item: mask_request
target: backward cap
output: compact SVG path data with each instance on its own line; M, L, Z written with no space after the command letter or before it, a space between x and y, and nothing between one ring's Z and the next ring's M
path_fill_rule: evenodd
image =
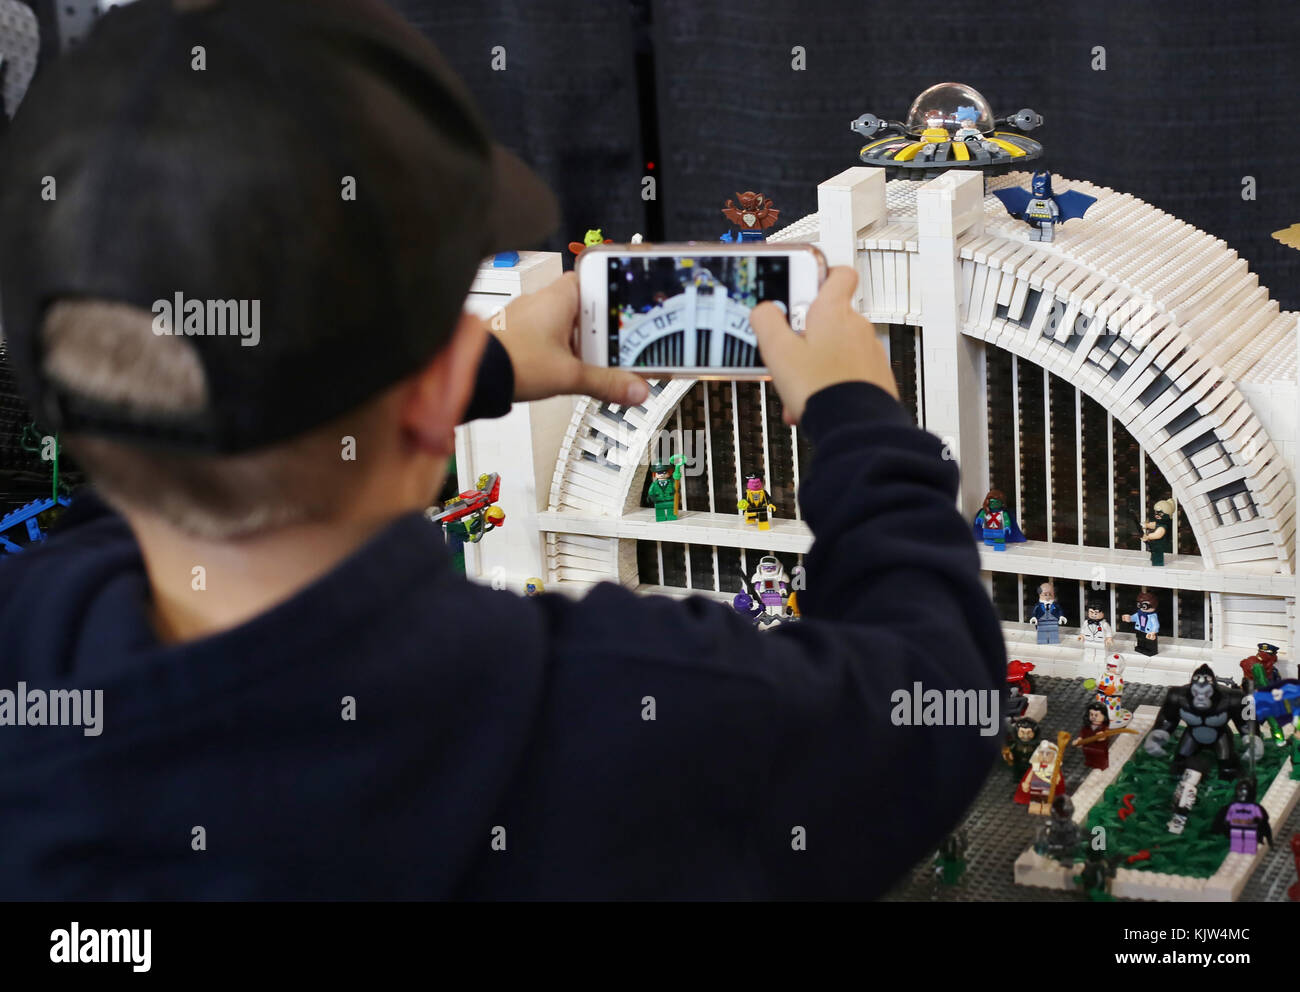
M106 14L84 44L43 72L14 121L0 164L0 288L9 353L20 383L46 427L149 441L196 451L242 452L294 436L350 409L415 371L445 343L483 256L538 241L556 225L555 198L523 164L492 143L473 101L430 43L377 0L232 0L203 4L141 0ZM149 308L180 295L185 301L257 301L261 338L253 348L230 336L189 335L207 378L209 407L196 416L163 420L57 392L40 373L39 323L55 298L98 298ZM46 175L57 183L57 198L41 199ZM355 198L344 199L345 181L355 182Z

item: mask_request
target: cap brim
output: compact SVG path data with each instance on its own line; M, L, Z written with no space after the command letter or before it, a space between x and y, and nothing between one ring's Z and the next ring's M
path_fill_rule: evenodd
M492 143L491 164L494 191L488 223L491 241L489 251L494 252L528 248L538 245L558 228L560 216L557 200L545 182L516 156L498 144Z

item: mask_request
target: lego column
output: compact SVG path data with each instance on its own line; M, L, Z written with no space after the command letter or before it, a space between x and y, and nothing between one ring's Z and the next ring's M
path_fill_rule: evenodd
M983 230L983 177L981 173L952 170L926 183L917 192L918 257L919 265L924 380L923 400L926 429L942 438L961 469L960 509L971 517L983 499L989 483L986 455L988 440L983 351L981 343L960 333L963 319L962 281L958 256L958 241L963 235Z
M859 283L854 303L856 309L865 313L867 280L861 267L857 265L857 247L862 231L886 217L886 181L884 168L853 167L819 184L817 189L818 205L819 244L829 266L857 266Z
M526 578L544 577L545 551L538 515L546 506L556 458L573 410L573 397L557 397L543 401L514 404L509 414L499 419L477 421L457 429L457 473L459 490L473 489L479 475L496 471L501 477L499 505L506 515L504 526L478 543L465 545L466 576L473 580L521 592ZM522 252L516 266L496 268L489 259L480 267L465 308L488 321L514 297L538 290L562 275L561 257L558 253Z

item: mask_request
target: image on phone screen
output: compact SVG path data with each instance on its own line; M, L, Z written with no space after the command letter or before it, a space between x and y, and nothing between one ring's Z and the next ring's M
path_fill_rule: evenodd
M749 318L751 311L759 302L772 301L789 313L789 258L785 256L743 255L683 257L631 255L610 257L607 264L609 317L609 365L624 367L746 368L763 366Z

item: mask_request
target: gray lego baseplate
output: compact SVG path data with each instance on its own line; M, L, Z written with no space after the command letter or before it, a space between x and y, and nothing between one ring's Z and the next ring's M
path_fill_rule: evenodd
M890 901L978 902L982 901L1047 902L1087 901L1083 894L1014 884L1013 863L1031 845L1043 820L1011 801L1015 783L1009 770L998 762L960 823L969 839L965 872L957 885L938 885L932 866L933 851L913 867L884 899ZM1277 846L1268 850L1242 892L1241 901L1287 901L1287 888L1297 880L1289 842L1291 834L1300 828L1300 806L1283 823L1272 825ZM1044 739L1051 739L1059 729L1078 732L1090 694L1079 680L1034 676L1035 692L1047 695L1048 711L1042 726ZM1159 705L1169 687L1127 683L1124 695L1124 708L1135 709L1142 704ZM1068 789L1072 794L1088 772L1078 748L1067 748L1063 765Z

